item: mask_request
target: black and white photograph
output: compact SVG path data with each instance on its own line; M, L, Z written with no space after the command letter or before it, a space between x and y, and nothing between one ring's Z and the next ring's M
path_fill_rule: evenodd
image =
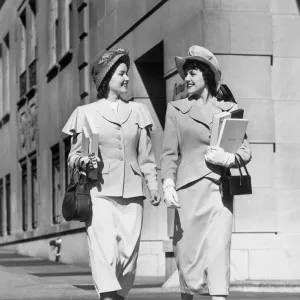
M0 0L0 300L257 300L300 300L300 85L298 81L300 66L300 0Z

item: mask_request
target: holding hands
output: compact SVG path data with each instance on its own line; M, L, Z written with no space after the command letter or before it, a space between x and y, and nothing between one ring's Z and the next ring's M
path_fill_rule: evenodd
M150 203L154 206L158 206L160 204L161 198L157 190L150 190Z
M235 163L235 156L233 153L225 152L221 147L215 146L208 146L207 149L206 155L204 157L206 161L207 162L212 164L221 166L226 167L228 168L233 166Z

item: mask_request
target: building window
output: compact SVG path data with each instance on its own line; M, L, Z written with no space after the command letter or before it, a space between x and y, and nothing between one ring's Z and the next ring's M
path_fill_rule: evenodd
M28 205L28 184L27 169L26 158L24 162L22 162L21 167L22 173L21 171L22 183L22 227L23 231L27 231L28 229Z
M72 26L71 22L72 18L72 1L70 0L62 0L61 2L62 8L61 6L62 19L61 17L62 27L62 47L61 56L63 56L70 50L71 46L71 30L70 26Z
M59 44L60 44L60 57L59 63L61 67L60 70L62 70L65 66L71 62L73 54L72 49L73 45L72 40L72 23L73 17L72 13L73 9L71 0L63 0L59 1L59 9L60 35L59 35L61 39Z
M88 35L89 25L89 11L86 6L85 8L80 10L78 13L78 25L79 35L80 41Z
M3 64L2 62L3 74L3 86L2 84L3 90L3 115L7 115L10 111L10 62L10 58L9 47L10 43L9 34L7 34L4 39L2 50L2 58Z
M9 174L5 176L5 182L6 192L5 190L6 198L6 221L7 231L7 235L11 235L11 183L10 174Z
M0 119L2 119L3 115L3 104L4 106L3 99L3 91L2 93L3 89L3 67L2 50L2 46L0 43Z
M30 54L31 56L29 60L29 63L33 63L31 62L36 59L37 55L37 39L36 20L36 14L37 10L36 4L36 0L30 0L29 4L30 8L30 31L29 44Z
M79 91L81 100L85 99L89 94L89 70L88 66L89 58L89 51L90 53L89 44L88 34L89 26L89 10L87 1L77 1L78 19L78 35L80 42L79 41L77 60L77 64L79 71Z
M58 144L51 148L52 156L52 222L55 224L60 223L59 205L60 203L60 161L59 150L59 146Z
M35 157L31 159L31 206L32 224L32 228L35 229L37 228L38 222L38 209L37 211L38 205L38 190L37 171L37 162L36 157Z
M26 68L26 10L24 9L20 15L20 40L19 38L20 44L20 52L19 71L19 75L20 95L20 99L25 96L25 95L27 91Z
M69 37L70 49L73 49L74 47L74 25L75 25L73 21L73 4L72 0L69 0L68 3L68 8L69 24L68 23L69 31Z
M30 89L36 89L37 80L36 67L36 60L33 60L31 64L30 64L28 68L29 74L29 85Z
M64 140L65 158L65 189L67 188L70 182L70 170L68 164L68 157L70 152L71 146L71 138L69 137Z
M3 180L1 177L0 182L0 236L3 236L4 234L4 219L3 215L4 211L3 194Z
M36 88L36 69L37 47L37 39L36 18L36 0L31 0L29 3L29 8L30 6L29 13L30 18L29 31L29 41L28 46L29 50L28 53L28 63L29 61L28 70L29 88L32 93L29 93L28 97L33 96L35 92Z
M58 41L59 40L58 36L59 32L58 13L58 0L50 0L50 20L49 27L50 25L49 32L49 47L50 45L49 54L49 67L50 69L54 67L57 63L58 51L59 46Z

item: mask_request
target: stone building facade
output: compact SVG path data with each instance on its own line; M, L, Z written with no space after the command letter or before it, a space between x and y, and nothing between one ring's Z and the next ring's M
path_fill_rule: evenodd
M61 215L61 202L69 177L66 161L71 141L60 131L71 113L76 107L96 100L96 93L89 74L90 61L99 51L119 46L129 48L132 62L129 74L131 81L127 99L147 104L158 129L152 134L158 166L163 132L166 103L185 96L185 87L175 69L174 56L185 56L190 45L196 44L205 46L214 52L219 60L223 71L223 82L229 86L250 122L248 134L253 152L253 160L249 165L253 183L253 195L236 197L234 204L234 220L232 246L232 280L257 279L300 279L300 220L298 216L300 212L300 145L298 116L300 111L300 90L298 86L297 75L300 68L299 7L296 0L61 0L11 0L0 2L0 120L0 246L28 255L55 259L55 253L48 244L50 240L60 238L62 242L60 257L62 262L88 265L88 256L84 226L80 223L64 221ZM144 221L138 269L138 275L169 276L175 269L171 245L172 231L172 211L161 205L155 209L146 200Z

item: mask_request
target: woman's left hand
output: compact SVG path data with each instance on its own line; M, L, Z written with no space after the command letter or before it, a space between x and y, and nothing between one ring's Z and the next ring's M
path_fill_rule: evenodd
M231 153L225 152L221 147L215 146L208 146L207 149L206 155L204 157L206 161L212 164L221 166L226 167L231 167L233 164L234 166L235 159L235 155Z
M150 203L154 206L158 206L160 204L161 198L157 190L150 190Z

